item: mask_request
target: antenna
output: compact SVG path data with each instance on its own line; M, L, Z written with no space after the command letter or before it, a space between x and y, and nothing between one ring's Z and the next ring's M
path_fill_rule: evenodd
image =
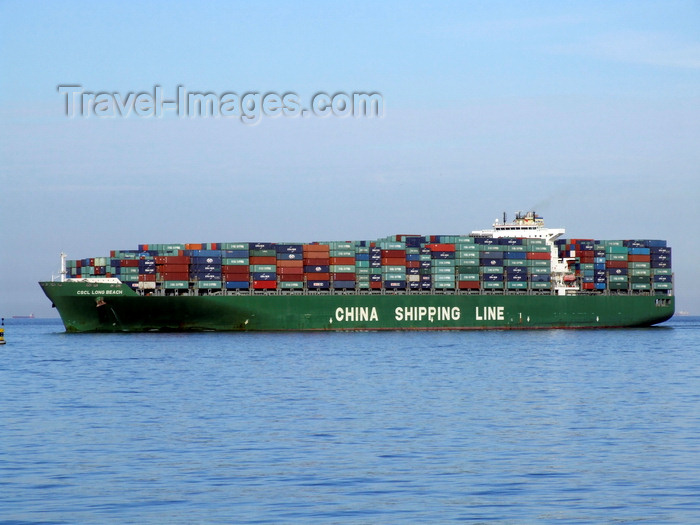
M506 212L504 210L503 215L503 224L506 224L507 220Z

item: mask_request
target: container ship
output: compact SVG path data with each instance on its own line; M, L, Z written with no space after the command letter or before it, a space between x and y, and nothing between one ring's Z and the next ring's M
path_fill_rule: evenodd
M512 222L496 220L492 227L465 235L396 235L371 241L302 242L237 242L140 245L134 250L113 250L109 256L67 261L63 253L60 279L38 283L57 309L67 332L386 330L427 330L597 328L650 326L668 320L675 312L670 248L664 240L605 240L564 238L565 229L546 228L542 217L534 212L518 213Z

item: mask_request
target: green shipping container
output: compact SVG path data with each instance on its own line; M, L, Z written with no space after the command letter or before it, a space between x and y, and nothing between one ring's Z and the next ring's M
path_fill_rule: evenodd
M303 281L294 282L288 281L284 281L277 284L280 289L299 289L303 288L304 284Z
M253 272L276 272L276 265L250 265L250 271Z
M188 281L164 281L163 286L163 288L168 289L186 289L190 286Z
M198 289L220 289L222 286L222 281L198 281L196 285Z
M249 259L247 258L222 258L222 265L249 265Z

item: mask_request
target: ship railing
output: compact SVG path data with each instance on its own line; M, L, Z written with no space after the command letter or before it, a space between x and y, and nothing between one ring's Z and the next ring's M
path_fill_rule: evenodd
M192 287L185 289L165 289L161 287L146 290L136 289L135 292L143 296L233 296L308 295L452 295L556 295L556 288L542 289L529 287L518 289L511 288L491 289L482 288L462 290L457 288L453 289L380 289L361 288L347 289L308 289L304 288L290 289L258 290L250 289L246 290L200 289ZM577 289L567 290L566 295L607 296L648 296L669 297L673 296L673 276L671 289L657 289L637 290L629 289L613 290L609 288L591 290Z

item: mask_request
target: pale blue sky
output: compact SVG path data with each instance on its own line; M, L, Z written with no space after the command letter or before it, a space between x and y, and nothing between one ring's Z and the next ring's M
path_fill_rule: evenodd
M696 232L700 211L700 2L545 2L363 3L334 7L325 3L248 3L120 2L112 5L83 2L0 2L0 187L1 191L0 314L54 315L36 283L56 272L61 249L74 258L107 255L110 249L134 249L138 243L371 239L397 233L464 233L490 225L501 213L537 207L550 226L567 228L568 238L667 238L674 250L678 308L700 314L700 243ZM120 93L150 91L158 84L169 97L181 84L191 91L297 93L305 106L316 92L380 92L384 100L384 118L264 118L254 127L226 118L66 118L58 84L81 84L86 91Z

